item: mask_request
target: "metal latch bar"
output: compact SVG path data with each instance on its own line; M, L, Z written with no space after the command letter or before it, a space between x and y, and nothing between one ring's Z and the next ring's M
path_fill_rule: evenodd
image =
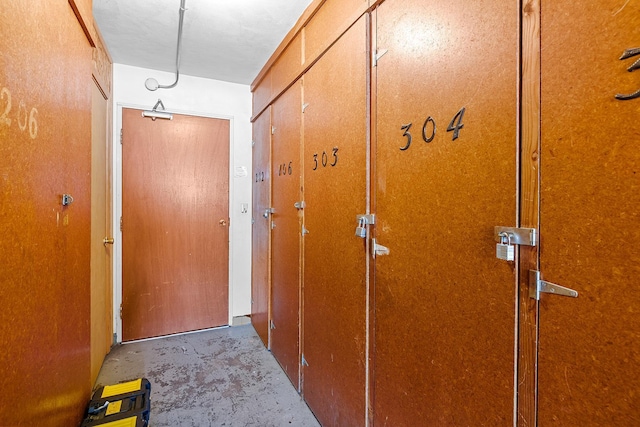
M494 238L497 243L502 243L505 232L510 238L510 244L524 245L529 246L537 246L537 230L534 228L526 228L508 227L496 226L494 229Z
M547 293L576 298L578 297L578 292L574 290L552 283L542 280L542 276L540 272L536 270L529 270L529 297L540 301L540 293Z
M389 255L390 251L389 248L382 245L377 244L376 240L375 238L371 239L372 245L372 255L374 259L376 256Z

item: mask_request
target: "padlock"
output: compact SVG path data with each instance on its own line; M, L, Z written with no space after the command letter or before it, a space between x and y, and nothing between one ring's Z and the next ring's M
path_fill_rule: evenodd
M515 261L515 247L511 243L511 234L504 232L500 234L501 238L501 242L496 245L496 257L503 260L510 261ZM507 240L505 245L504 240Z
M366 238L366 229L365 224L366 226L365 218L363 217L359 219L358 227L357 225L356 229L355 234L358 237L362 238Z

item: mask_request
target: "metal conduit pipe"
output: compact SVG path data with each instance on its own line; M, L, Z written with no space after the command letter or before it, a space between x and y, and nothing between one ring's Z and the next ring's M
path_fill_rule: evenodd
M176 78L174 83L170 85L160 85L156 79L152 78L148 78L145 82L145 86L148 90L153 91L159 89L169 89L173 88L178 84L179 78L179 70L181 51L182 33L183 27L184 13L186 10L185 6L186 0L181 0L179 12L179 22L177 42L176 61Z

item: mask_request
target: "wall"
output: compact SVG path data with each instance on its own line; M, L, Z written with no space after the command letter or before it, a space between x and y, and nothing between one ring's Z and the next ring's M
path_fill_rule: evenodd
M122 213L121 146L118 139L120 134L122 107L151 109L158 99L162 100L167 111L201 116L225 118L232 120L231 136L230 159L230 288L229 296L230 323L233 317L249 314L251 309L251 204L252 198L250 177L252 153L251 125L250 121L252 102L249 86L189 76L181 75L178 85L174 88L150 92L143 86L146 79L152 77L157 79L163 86L175 82L175 74L119 64L114 64L114 132L114 204L115 208L113 228L116 242L114 285L114 305L116 312L121 304L122 276L122 261L121 235L119 229L119 219ZM115 322L114 327L121 340L121 323L118 315L114 315ZM245 202L248 206L248 213L241 214L241 206ZM236 169L246 168L246 176L238 176L245 174Z

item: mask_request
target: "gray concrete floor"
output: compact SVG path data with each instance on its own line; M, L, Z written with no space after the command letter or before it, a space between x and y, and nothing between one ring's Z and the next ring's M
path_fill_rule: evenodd
M266 350L250 324L126 344L115 347L106 358L98 377L96 387L113 384L142 377L149 379L151 383L151 402L150 427L172 426L216 427L221 426L320 426L270 352Z

